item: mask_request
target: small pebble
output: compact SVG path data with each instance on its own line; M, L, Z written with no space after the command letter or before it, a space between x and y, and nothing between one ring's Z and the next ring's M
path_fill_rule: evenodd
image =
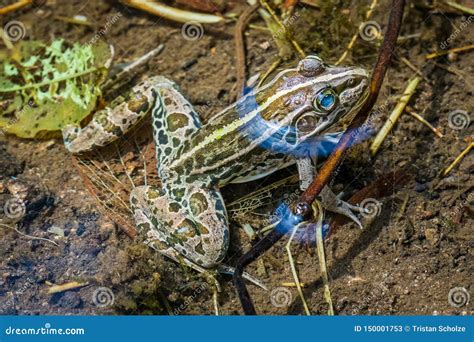
M80 223L79 223L77 228L76 231L77 236L81 236L86 230L86 228L84 224Z
M419 193L425 191L427 187L428 186L424 183L416 183L414 191L419 192Z
M63 237L65 236L64 229L61 228L57 226L53 225L47 231L50 233L57 235L59 237Z
M425 235L426 239L431 246L433 246L437 244L439 239L439 235L437 229L431 228L429 228L425 230Z

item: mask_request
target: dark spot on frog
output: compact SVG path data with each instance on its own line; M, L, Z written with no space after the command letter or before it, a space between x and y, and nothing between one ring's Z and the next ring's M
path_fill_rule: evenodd
M164 131L159 131L158 136L158 142L163 145L169 144L168 143L168 138L166 134L165 135Z
M173 104L171 103L173 103L171 98L167 96L165 98L164 96L164 100L162 96L163 102L163 103L165 106L169 106Z
M179 201L181 200L185 193L186 188L179 188L177 189L172 190L172 191L173 194L175 199Z
M172 132L176 131L181 128L185 127L189 124L189 120L187 115L180 113L174 113L172 114L167 116L166 121L168 125L168 129Z
M145 232L150 230L152 228L150 224L151 223L142 223L137 226L140 232L141 231L145 231Z
M169 211L172 212L178 212L181 206L177 203L173 203L175 202L169 204Z
M205 255L205 252L203 248L202 242L199 243L199 244L195 246L195 250L198 254L203 255Z
M193 193L190 198L190 203L191 211L194 216L198 216L200 214L204 212L208 209L208 202L205 195L199 192L195 193Z

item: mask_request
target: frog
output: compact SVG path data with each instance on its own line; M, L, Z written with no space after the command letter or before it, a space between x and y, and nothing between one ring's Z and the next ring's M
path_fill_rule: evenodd
M83 127L77 125L65 127L63 137L66 148L73 153L81 153L107 144L123 135L146 115L151 115L158 174L162 186L143 185L135 187L130 193L130 203L137 228L151 248L176 261L182 261L201 272L222 267L231 273L223 263L230 243L230 226L225 204L220 189L228 184L254 181L295 164L298 168L301 190L306 189L315 173L318 157L329 152L323 150L336 144L342 133L332 131L341 121L359 108L367 97L368 73L365 68L354 66L337 66L328 64L316 55L308 55L293 66L280 71L271 79L261 85L249 85L237 101L209 118L203 123L199 115L174 82L163 76L153 76L139 83L119 102L96 113L92 121ZM327 187L322 191L322 201L325 209L347 216L362 227L355 213L364 209L345 203Z

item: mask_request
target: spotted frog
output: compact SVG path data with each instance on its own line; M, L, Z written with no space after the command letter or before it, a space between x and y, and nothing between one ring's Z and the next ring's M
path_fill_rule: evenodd
M315 160L318 155L327 153L324 149L338 141L340 133L327 133L365 100L368 77L367 71L358 67L339 67L328 65L316 56L308 56L300 61L296 67L281 71L270 81L259 87L250 87L238 101L212 117L204 125L192 106L181 93L175 83L163 77L153 77L135 86L126 99L114 107L103 109L86 127L68 126L63 132L66 147L71 151L77 153L104 145L124 133L144 116L151 112L158 173L162 181L161 187L139 186L131 191L130 202L138 230L145 236L149 245L174 260L182 260L197 269L204 270L218 266L226 255L230 238L229 223L225 205L219 189L229 183L240 183L258 179L297 162L303 189L308 185L313 174ZM346 204L327 189L323 192L323 202L328 209L348 216L360 224L352 211L359 209Z

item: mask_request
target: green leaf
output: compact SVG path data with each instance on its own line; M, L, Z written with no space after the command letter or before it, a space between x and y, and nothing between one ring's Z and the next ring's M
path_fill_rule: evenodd
M6 51L0 51L0 129L6 132L25 138L33 138L42 133L61 130L67 124L79 123L94 110L97 100L101 95L100 87L107 74L112 55L108 46L102 42L92 45L68 44L61 40L55 40L49 45L34 41L22 41L18 47L19 54L12 56Z

